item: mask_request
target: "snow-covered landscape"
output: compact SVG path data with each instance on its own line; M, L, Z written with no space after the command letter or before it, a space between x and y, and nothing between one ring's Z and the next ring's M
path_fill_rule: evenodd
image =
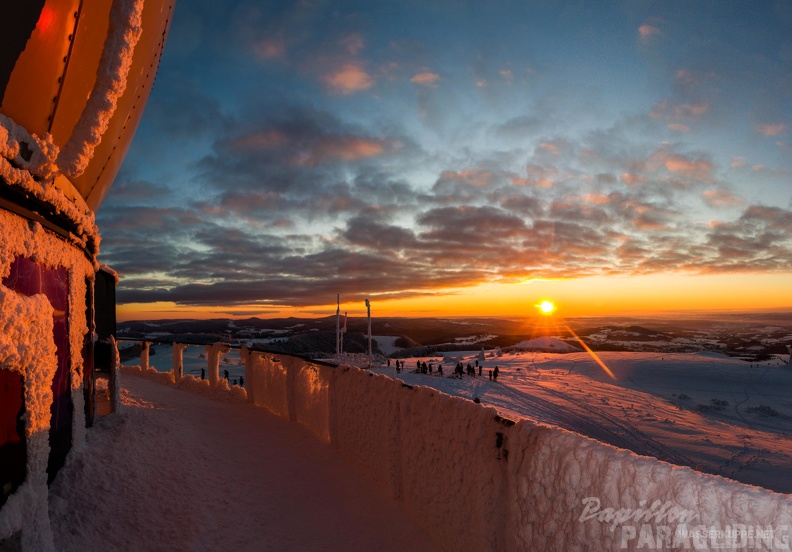
M568 345L545 337L519 343L509 353L502 350L445 352L426 357L402 358L405 368L397 373L395 360L375 363L372 370L415 386L427 386L495 408L502 417L560 427L636 453L784 493L792 491L792 367L778 357L753 364L716 353L595 352L616 378L611 378L587 352L553 353L518 349L564 350ZM184 351L184 373L198 377L207 364L203 347L191 346ZM229 384L238 383L245 372L237 349L231 351L221 359L220 372L229 371ZM171 345L157 344L157 353L150 357L151 366L164 373L172 370ZM482 366L481 377L453 376L455 364ZM433 365L432 374L415 373L418 361ZM488 372L498 366L500 374L496 382L491 380ZM379 342L393 344L394 337L376 336ZM137 357L125 361L126 365L140 364ZM443 365L443 376L438 373L437 366Z
M790 473L788 380L791 369L778 358L753 365L710 352L665 354L620 352L594 353L613 374L612 379L588 353L553 353L523 350L455 351L428 357L404 358L404 369L397 372L395 359L371 370L320 365L285 355L244 352L245 389L221 377L215 386L189 373L179 380L170 371L169 345L158 345L146 372L129 361L125 373L124 413L99 422L98 439L113 438L103 424L141 423L145 439L172 441L178 458L205 447L195 440L202 433L229 431L227 442L234 466L248 462L249 401L279 418L298 423L341 455L365 480L394 498L409 515L399 522L418 550L425 545L424 530L439 548L482 550L736 549L747 548L783 549L790 520L789 498L751 485L786 493ZM106 469L84 455L65 468L64 486L52 492L68 495L93 492L95 480L104 481ZM190 519L181 528L198 549L223 540L216 520L197 523ZM221 502L243 520L249 514L221 497L230 474L219 473L220 484L201 487L201 504ZM133 525L151 514L142 505L149 499L133 489L124 520ZM56 533L69 526L71 514L55 499L51 515ZM96 538L83 526L69 538L74 550ZM276 533L273 543L300 543L313 550L312 533L293 539ZM151 462L140 461L142 441L123 459L149 471ZM481 366L481 376L450 376L457 365ZM234 535L241 550L246 548L256 533L240 527ZM200 353L185 353L185 372L199 371ZM258 516L253 488L236 491ZM361 538L375 540L388 531L370 525ZM190 462L191 473L212 473L212 464ZM180 389L159 391L140 376ZM522 343L519 349L556 344L550 340ZM188 422L209 407L211 421ZM186 409L157 419L148 409L167 411ZM729 527L747 527L751 532L735 538ZM480 512L472 524L459 512ZM425 363L432 366L432 375L416 370ZM219 398L227 414L214 413ZM185 390L205 395L187 400ZM496 382L488 375L497 365L499 374ZM234 358L221 366L240 366Z

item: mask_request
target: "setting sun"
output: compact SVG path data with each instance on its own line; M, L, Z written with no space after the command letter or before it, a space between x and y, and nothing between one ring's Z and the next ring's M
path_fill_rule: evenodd
M544 314L550 314L554 311L556 307L555 306L551 301L545 300L538 305L539 310Z

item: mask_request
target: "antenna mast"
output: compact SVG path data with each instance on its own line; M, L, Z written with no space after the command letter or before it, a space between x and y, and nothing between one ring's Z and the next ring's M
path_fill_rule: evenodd
M371 368L372 360L372 340L371 317L371 313L370 300L365 298L365 304L367 308L368 322L368 364Z
M336 324L336 352L337 358L340 354L340 342L341 344L340 335L340 294L337 294L337 301Z

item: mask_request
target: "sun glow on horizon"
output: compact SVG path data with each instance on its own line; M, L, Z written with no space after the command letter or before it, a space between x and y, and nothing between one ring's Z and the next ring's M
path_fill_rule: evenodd
M548 315L553 313L557 309L554 303L548 300L544 300L536 306L544 315Z

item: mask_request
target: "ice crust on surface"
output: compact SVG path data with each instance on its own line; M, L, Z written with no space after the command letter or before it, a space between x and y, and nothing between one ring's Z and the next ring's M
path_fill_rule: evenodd
M52 402L52 379L57 368L56 349L53 337L53 309L43 294L25 297L0 284L0 327L0 369L17 371L24 375L26 420L27 474L25 482L10 497L0 512L0 540L20 531L24 550L50 550L49 519L46 506L48 493L46 472L49 454L50 406ZM85 299L88 285L93 279L93 264L73 245L57 237L37 223L28 221L14 214L0 209L0 226L3 230L3 246L0 250L0 279L7 277L16 258L24 257L50 268L66 267L69 287L68 303L69 317L68 332L72 410L72 450L78 450L84 445L86 436L84 410L82 357L83 345L89 330L85 314Z
M127 79L135 48L142 32L141 23L144 0L114 0L110 12L110 24L97 71L95 85L68 142L64 145L57 159L57 165L66 175L73 178L82 175L93 156L95 147L100 143L114 113L119 99L126 89Z
M50 407L52 400L51 382L57 368L55 344L52 338L53 312L51 305L44 295L22 296L4 286L0 285L0 369L18 372L24 377L25 429L27 455L26 478L23 484L13 493L0 511L0 539L8 538L17 531L22 530L21 543L25 550L54 550L47 509L47 466L50 449L49 443Z
M58 172L55 168L55 158L58 154L57 146L51 142L51 138L47 135L42 139L29 133L7 116L0 114L0 184L4 182L9 185L18 187L26 193L51 206L75 224L77 235L71 236L75 243L82 247L88 247L98 252L100 239L93 212L85 212L79 208L59 189L53 185ZM20 143L25 143L32 152L30 159L26 161L20 154Z
M635 454L562 429L523 420L512 426L498 418L494 409L426 387L410 387L397 380L353 367L328 368L283 355L274 357L252 352L247 355L256 402L280 417L301 423L334 448L357 470L404 505L418 523L447 550L516 551L547 550L635 550L647 547L645 542L624 532L630 529L668 530L672 537L682 521L668 516L614 522L594 516L583 517L587 506L597 500L603 510L649 509L654 503L687 515L687 527L721 530L736 526L777 528L792 525L792 501L791 497ZM730 549L721 542L704 543L711 548Z

